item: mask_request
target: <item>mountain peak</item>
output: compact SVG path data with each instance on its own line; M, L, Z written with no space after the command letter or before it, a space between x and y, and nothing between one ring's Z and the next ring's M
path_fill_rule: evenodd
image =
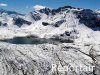
M51 14L52 10L51 9L45 6L37 5L33 7L35 11L35 13L38 12L44 14L49 15L50 12Z

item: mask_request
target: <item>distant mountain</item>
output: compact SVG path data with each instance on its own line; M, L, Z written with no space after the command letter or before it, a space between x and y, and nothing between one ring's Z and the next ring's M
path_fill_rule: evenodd
M91 28L100 27L99 23L100 25L100 22L99 11L93 11L89 9L76 8L71 6L68 6L60 7L57 9L51 9L47 7L38 5L37 5L32 8L34 8L33 11L32 11L27 14L26 15L22 14L12 11L7 11L3 9L0 9L0 25L7 26L7 25L9 26L10 24L14 25L18 25L16 26L20 27L24 24L29 25L37 21L42 20L48 19L49 20L54 18L55 16L56 18L56 19L60 19L60 20L56 22L55 21L55 25L53 22L53 25L58 26L63 23L63 21L61 23L61 20L66 19L66 16L60 16L63 14L69 13L71 12L77 16L77 19L79 19L79 22ZM19 18L21 19L16 20L18 22L15 22L15 19L16 19ZM59 18L63 17L63 19L61 19ZM64 23L65 22L67 21L64 21Z
M0 9L0 26L6 27L10 27L11 25L11 27L15 25L18 25L16 26L20 27L24 24L30 25L32 23L30 22L29 22L23 19L25 18L22 18L26 15L22 14L21 14L14 11L9 11L2 9Z
M0 9L0 14L7 13L9 15L14 14L19 15L23 15L25 14L18 13L14 11L10 11L2 9Z

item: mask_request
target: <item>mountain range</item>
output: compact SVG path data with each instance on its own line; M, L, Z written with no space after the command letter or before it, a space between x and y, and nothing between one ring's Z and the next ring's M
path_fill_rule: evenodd
M43 6L38 5L34 6L33 10L26 14L17 13L17 12L0 9L0 75L100 75L100 10L93 11L92 9L77 8L70 6L66 6L60 7L56 9L52 9L48 7L44 6ZM67 66L67 71L66 69Z
M74 14L75 14L76 18L80 20L79 21L80 23L92 28L99 27L100 27L100 15L99 10L97 11L93 11L89 9L77 8L70 6L59 7L58 9L50 9L50 8L37 5L35 6L34 7L33 11L32 11L27 14L21 14L13 11L9 11L2 9L0 9L0 26L6 26L15 25L19 27L20 27L25 24L28 25L30 25L35 22L41 20L43 20L49 17L49 19L55 17L59 14L60 15L62 15L63 19L66 18L66 13L70 13L70 12ZM59 20L54 24L57 25L60 21L61 23L64 21ZM62 17L58 17L59 19Z

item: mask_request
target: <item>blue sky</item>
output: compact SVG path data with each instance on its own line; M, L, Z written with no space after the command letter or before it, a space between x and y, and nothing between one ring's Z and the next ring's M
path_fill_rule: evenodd
M57 8L61 6L69 5L77 7L85 8L89 8L95 10L96 9L100 9L100 0L0 0L0 8L1 8L14 11L21 12L22 13L26 13L32 10L33 6L37 5L41 5L46 6L53 8Z

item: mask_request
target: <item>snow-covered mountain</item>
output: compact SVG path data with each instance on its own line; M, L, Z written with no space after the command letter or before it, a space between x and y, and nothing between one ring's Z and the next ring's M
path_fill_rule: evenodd
M57 17L55 18L60 19L62 16L64 20L64 16L66 19L65 15L66 17L66 14L71 12L71 13L75 14L75 17L76 15L78 20L79 18L80 23L82 23L89 27L93 27L93 28L97 26L98 28L99 24L98 26L99 18L99 11L93 11L89 9L75 8L76 7L67 6L61 7L57 9L51 9L47 7L43 6L35 5L37 6L32 7L34 8L33 11L32 11L27 14L26 15L22 14L12 11L8 11L1 9L0 10L0 23L2 27L2 25L6 26L9 25L7 26L12 25L16 25L20 27L24 24L30 25L30 24L42 19L42 20L46 19L51 20L51 19L54 20L53 18ZM54 24L56 25L60 22L61 24L61 21L59 21L56 23ZM16 21L19 21L19 23L14 22ZM57 16L60 15L59 17Z
M20 27L24 24L30 25L32 23L23 19L23 17L26 15L18 13L13 11L9 11L2 9L0 9L0 26L7 27L11 27L15 25L16 26Z
M77 8L70 6L59 7L58 9L52 9L48 7L44 6L36 5L32 11L27 14L21 14L16 12L3 10L2 8L0 11L0 75L100 75L100 15L99 11L93 11L89 9ZM65 67L69 68L68 69L67 71ZM91 66L92 67L94 68L92 70Z

